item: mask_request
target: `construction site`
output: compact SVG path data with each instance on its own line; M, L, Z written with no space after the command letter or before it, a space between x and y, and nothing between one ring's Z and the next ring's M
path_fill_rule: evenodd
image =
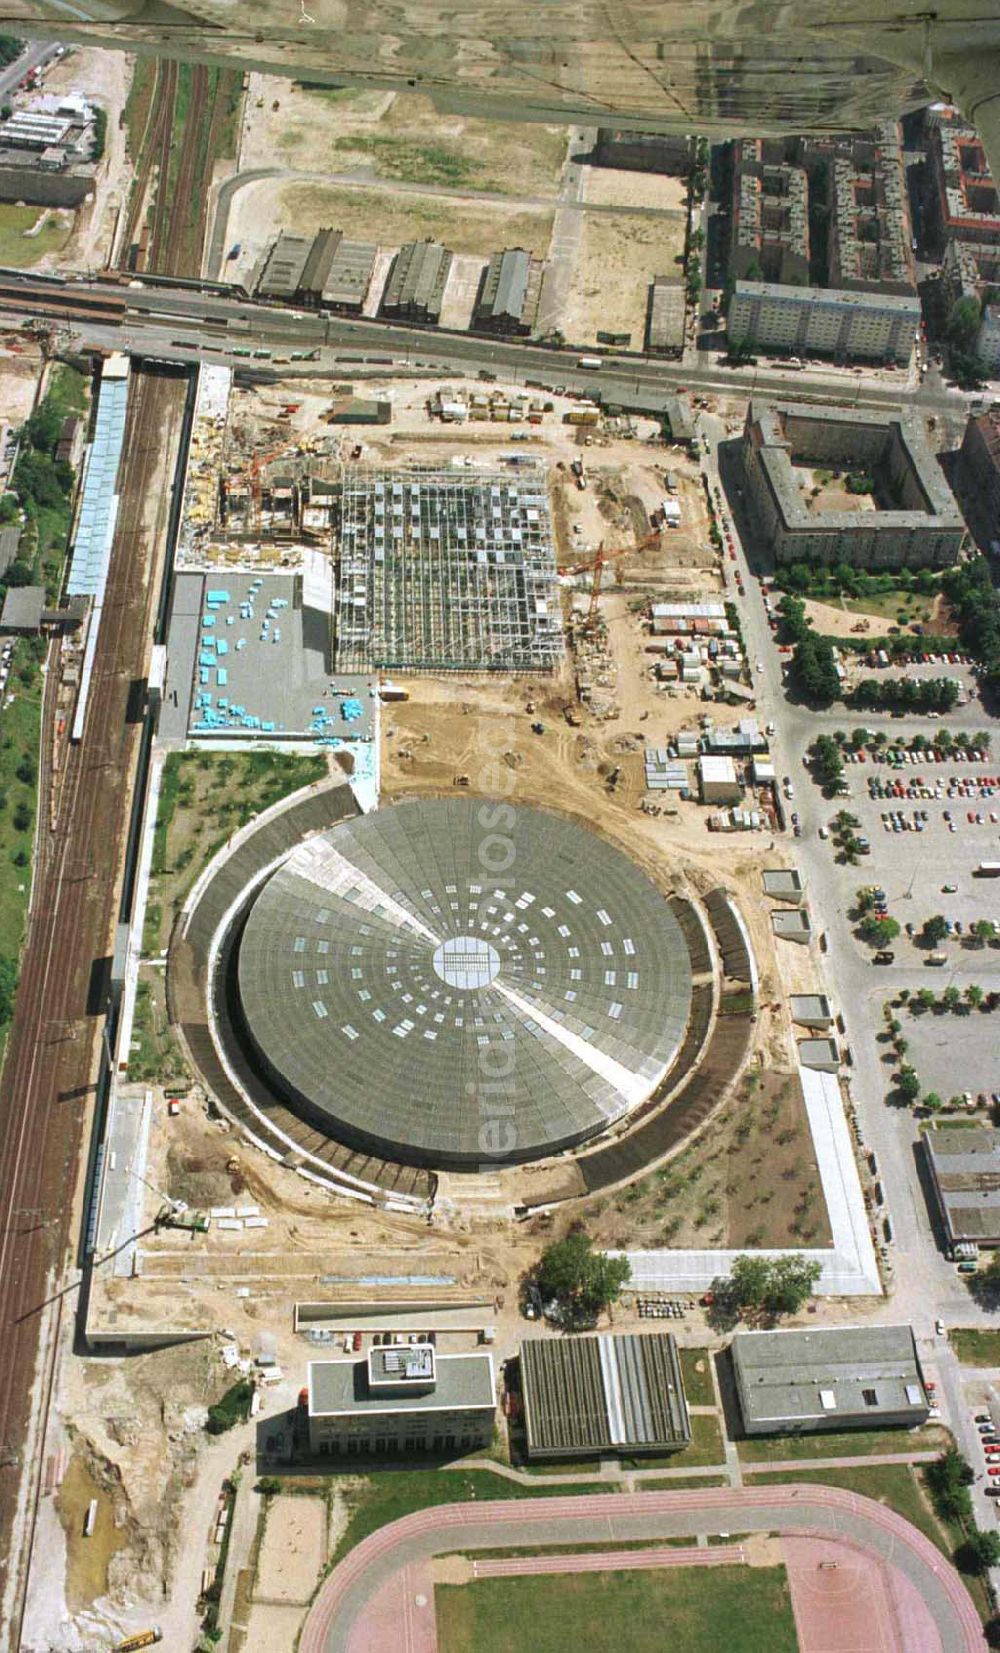
M563 650L546 479L542 465L529 463L515 473L428 470L344 472L340 484L333 656L339 669L358 671L372 668L520 671L550 670Z

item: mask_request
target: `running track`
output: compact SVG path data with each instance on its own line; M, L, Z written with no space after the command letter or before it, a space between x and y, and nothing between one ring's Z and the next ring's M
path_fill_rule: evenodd
M698 1532L762 1531L845 1539L901 1572L920 1596L948 1653L986 1653L978 1614L958 1574L929 1540L897 1513L868 1498L839 1489L804 1483L795 1486L605 1494L449 1504L418 1511L376 1531L357 1545L331 1573L316 1598L300 1637L299 1653L347 1653L351 1630L389 1579L402 1568L446 1552L572 1542L624 1541L694 1535Z

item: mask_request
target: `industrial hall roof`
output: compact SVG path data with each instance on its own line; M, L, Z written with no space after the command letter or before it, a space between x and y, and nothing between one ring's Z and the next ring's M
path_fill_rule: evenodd
M690 1426L675 1340L668 1332L568 1337L564 1339L528 1339L522 1344L520 1360L522 1389L529 1456L560 1456L606 1449L647 1450L683 1448L690 1440Z
M340 1141L411 1163L468 1168L538 1158L598 1133L645 1100L669 1070L685 1033L691 1000L691 967L684 936L666 899L621 852L583 828L538 810L455 799L404 802L338 826L299 845L256 895L238 947L239 996L250 1042L270 1083L306 1117Z

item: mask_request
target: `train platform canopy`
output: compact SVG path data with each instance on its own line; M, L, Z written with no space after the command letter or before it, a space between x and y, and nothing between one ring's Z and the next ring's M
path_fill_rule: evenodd
M83 490L76 533L73 542L67 590L69 595L97 598L102 594L106 579L117 513L117 480L123 446L129 387L127 358L112 358L103 368L93 440L85 456ZM118 363L125 362L125 373L120 372Z
M601 1452L666 1452L684 1449L692 1438L676 1342L669 1332L570 1336L562 1340L526 1339L521 1347L520 1367L528 1456L532 1458L564 1458Z

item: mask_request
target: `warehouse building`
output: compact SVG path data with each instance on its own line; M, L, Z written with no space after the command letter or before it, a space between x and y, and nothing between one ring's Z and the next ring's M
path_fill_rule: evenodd
M533 1458L562 1458L616 1451L627 1453L679 1451L691 1443L691 1431L676 1342L670 1333L606 1334L549 1339L526 1339L521 1348L520 1371L528 1457Z
M650 287L647 318L647 350L651 354L673 357L682 356L684 345L686 300L683 286L667 275L657 275Z
M294 302L314 308L359 314L369 291L378 251L376 244L347 240L341 230L321 229L313 238L281 232L267 250L250 282L258 297L275 301Z
M297 298L302 304L315 308L350 314L360 314L370 288L378 251L377 244L348 240L340 230L327 228L320 230L314 238L300 276Z
M936 1201L949 1247L970 1243L983 1247L1000 1246L1000 1130L983 1126L952 1128L945 1126L925 1133L923 1141Z
M373 1346L364 1360L310 1361L308 1369L308 1431L310 1452L314 1455L350 1456L403 1454L412 1452L465 1453L491 1444L495 1418L495 1391L492 1355L487 1349L457 1354L439 1354L432 1343Z
M435 325L440 321L443 298L454 257L451 250L431 240L406 244L400 248L394 260L382 299L382 313L386 316Z
M908 363L921 318L919 298L887 293L812 288L764 282L737 280L728 311L728 334L731 347L742 345L803 357L828 356L841 360Z
M801 403L750 401L743 435L743 465L748 507L756 530L778 563L845 563L866 569L948 567L956 562L968 539L964 520L926 437L922 421L913 410L885 413ZM841 468L865 473L873 480L875 509L839 510L816 509L811 494L814 467Z
M532 334L537 322L544 270L544 262L520 247L494 252L485 268L474 310L473 325L478 330L511 336Z
M926 1422L929 1410L912 1329L909 1325L870 1326L737 1333L729 1347L743 1425L747 1436L808 1433L859 1428L916 1426Z

